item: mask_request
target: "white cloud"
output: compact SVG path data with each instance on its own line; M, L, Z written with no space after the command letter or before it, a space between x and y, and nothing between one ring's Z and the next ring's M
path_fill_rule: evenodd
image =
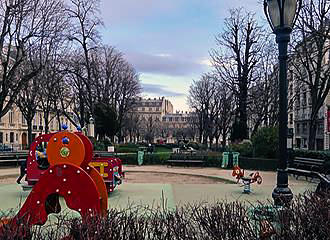
M164 53L158 54L149 54L137 52L127 52L125 55L126 59L136 68L138 72L147 73L153 73L166 75L173 76L184 76L196 73L200 74L207 70L207 67L202 63L195 59L182 56L176 56L169 54Z
M170 54L165 53L162 53L158 54L154 54L153 56L160 57L169 58L167 57L172 57L172 55Z
M101 10L103 17L106 22L110 22L112 24L129 22L136 21L143 21L146 17L150 16L154 16L160 14L164 12L172 11L176 9L178 4L174 1L162 0L101 0Z

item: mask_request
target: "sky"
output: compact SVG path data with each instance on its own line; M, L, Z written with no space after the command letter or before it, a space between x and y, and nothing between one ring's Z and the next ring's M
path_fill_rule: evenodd
M128 62L132 64L139 73L143 89L142 97L159 97L164 96L172 102L175 110L182 111L189 110L187 99L189 88L193 80L198 80L202 74L211 70L209 59L209 50L216 47L215 36L222 31L224 19L229 16L229 9L240 7L257 13L257 18L262 19L263 13L263 7L260 0L101 0L101 10L104 26L101 30L102 37L105 43L115 47L124 54Z

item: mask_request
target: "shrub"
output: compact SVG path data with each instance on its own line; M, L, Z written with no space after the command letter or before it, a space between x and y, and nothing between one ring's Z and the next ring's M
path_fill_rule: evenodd
M128 153L137 152L139 148L140 145L130 143L128 144L121 144L115 145L115 151L119 153Z
M278 128L272 127L266 127L258 130L256 134L252 137L252 142L254 150L254 156L258 157L271 158L277 158L278 154Z
M307 240L311 239L322 240L330 239L330 220L329 216L330 208L329 204L330 196L319 197L312 194L305 194L295 198L290 206L282 209L260 203L247 205L241 202L232 202L220 201L213 204L207 203L191 204L167 211L166 205L162 208L150 208L143 206L133 206L125 210L110 209L105 217L91 217L83 221L79 218L69 218L59 219L50 227L34 227L29 238L17 237L18 229L7 228L0 232L0 239L34 239L38 240L49 239L60 239L64 236L71 236L65 239L83 240L88 239L100 240L127 239L149 240L154 239L162 240L173 239L205 240L214 239L228 239L239 240L266 239ZM25 227L24 222L19 228Z
M166 162L169 158L171 153L165 152L162 153L144 154L144 158L143 165L161 165L166 164ZM122 160L124 164L137 165L137 154L126 154L124 155L119 155L118 157Z
M230 151L237 152L241 153L240 154L240 156L252 157L253 155L253 151L252 144L249 142L245 142L238 144L234 144L230 145Z
M278 159L257 158L251 158L243 157L239 157L239 165L242 169L261 170L270 171L274 171L277 169L278 163Z

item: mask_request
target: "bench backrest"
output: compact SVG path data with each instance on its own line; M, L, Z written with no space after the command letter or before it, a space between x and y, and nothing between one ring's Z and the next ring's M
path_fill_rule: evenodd
M293 163L296 164L312 165L316 165L320 166L324 165L325 161L324 159L318 159L308 158L300 157L296 157L293 159Z

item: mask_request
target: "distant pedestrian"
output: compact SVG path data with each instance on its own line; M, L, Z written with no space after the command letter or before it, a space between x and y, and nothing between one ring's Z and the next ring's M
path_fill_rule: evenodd
M20 175L17 180L18 181L16 181L19 185L22 179L26 174L26 170L27 166L26 159L22 160L19 161L20 167Z

